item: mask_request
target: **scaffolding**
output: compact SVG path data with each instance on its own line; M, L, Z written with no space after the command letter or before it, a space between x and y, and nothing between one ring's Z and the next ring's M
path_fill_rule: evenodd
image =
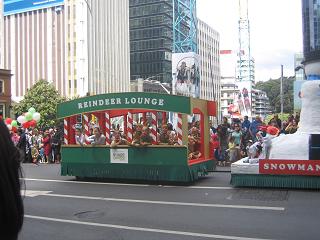
M196 0L173 0L173 52L176 53L193 52L197 53L197 28L196 5Z
M254 61L252 57L251 58L250 37L250 26L248 14L248 0L239 0L239 18L238 22L239 30L239 37L238 42L239 40L238 62L238 73L237 80L241 82L245 81L249 81L253 83L254 85Z

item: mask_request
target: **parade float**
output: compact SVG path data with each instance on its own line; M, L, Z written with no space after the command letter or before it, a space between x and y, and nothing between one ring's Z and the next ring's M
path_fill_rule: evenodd
M270 141L270 151L267 158L264 153L258 157L253 156L242 159L236 162L231 165L231 183L233 186L264 187L295 188L301 188L320 189L320 80L312 80L303 84L301 92L302 108L300 116L300 120L299 127L296 133L274 137L268 133L265 139Z
M209 155L209 116L216 116L216 106L215 102L181 96L151 93L132 92L130 93L118 93L98 95L75 99L58 105L57 113L58 117L64 120L64 143L62 150L61 175L91 178L127 179L161 181L190 182L197 180L199 176L205 175L216 167L216 163ZM91 118L95 118L106 139L106 145L75 145L75 126L80 122L84 129L84 134L88 137ZM133 129L134 121L140 114L151 116L150 130L153 141L152 145L136 147L130 145L133 139ZM188 116L195 114L199 115L201 143L200 151L201 157L194 159L188 159ZM157 145L157 133L158 125L166 122L169 113L177 115L177 145ZM123 118L123 132L127 137L128 145L119 145L115 147L110 146L112 130L111 126L112 118ZM162 120L157 119L160 115Z

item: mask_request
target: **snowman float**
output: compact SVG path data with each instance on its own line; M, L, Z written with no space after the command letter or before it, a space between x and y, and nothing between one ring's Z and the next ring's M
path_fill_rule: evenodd
M231 165L231 184L235 186L272 187L299 188L307 188L320 189L320 80L307 81L303 84L301 92L302 108L300 116L300 120L299 127L296 133L275 137L271 134L267 134L267 137L263 141L269 149L266 157L265 153L256 158L250 157L239 160Z

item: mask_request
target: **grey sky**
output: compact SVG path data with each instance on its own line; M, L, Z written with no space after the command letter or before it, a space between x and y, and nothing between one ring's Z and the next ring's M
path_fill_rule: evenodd
M249 15L251 34L251 55L255 58L256 64L256 81L260 80L265 81L271 78L276 78L280 77L280 65L284 64L284 76L294 76L294 53L302 51L302 19L301 0L249 0ZM238 21L239 15L238 4L238 0L197 0L197 13L199 18L207 23L220 33L220 49L227 49L236 50L238 45Z

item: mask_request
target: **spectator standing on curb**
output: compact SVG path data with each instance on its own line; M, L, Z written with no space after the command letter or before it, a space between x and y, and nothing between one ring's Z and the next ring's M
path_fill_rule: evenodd
M49 132L49 129L46 129L44 132L43 138L42 141L44 151L45 159L45 163L51 163L51 136Z
M4 122L0 119L0 155L1 159L0 164L0 224L1 228L0 235L0 239L9 240L18 240L18 234L22 227L23 223L24 210L23 206L23 202L21 197L20 186L20 182L21 170L20 165L21 157L20 153L14 145L11 140L9 132L7 127Z

